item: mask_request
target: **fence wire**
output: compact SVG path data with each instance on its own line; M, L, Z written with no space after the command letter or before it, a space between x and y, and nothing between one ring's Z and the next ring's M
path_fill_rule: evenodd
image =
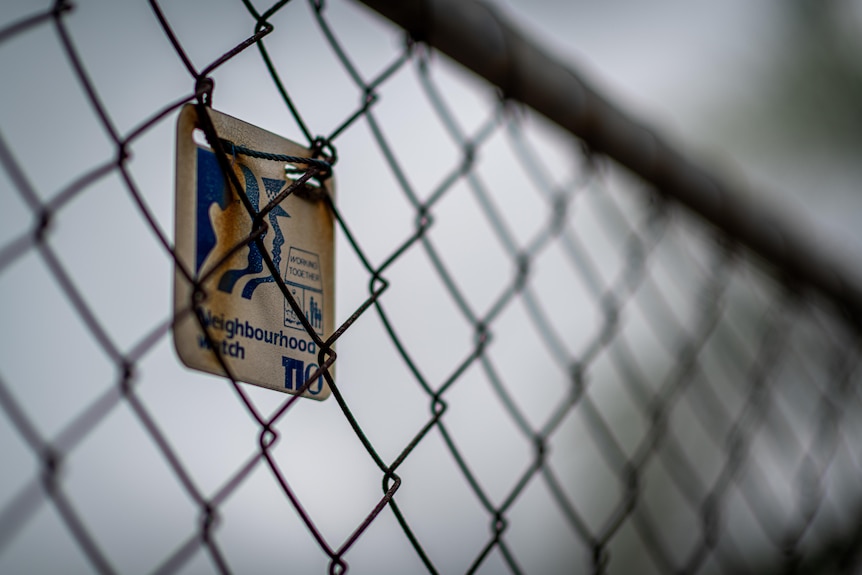
M857 572L862 541L860 334L840 313L841 306L746 251L737 238L712 228L624 169L446 60L429 46L350 3L281 1L262 9L249 0L218 5L80 1L35 8L30 2L10 6L0 29L3 110L0 114L0 324L3 336L0 369L0 572L352 572L670 573ZM318 403L181 368L172 348L173 213L174 125L184 104L194 104L204 119L210 106L301 142L333 165L338 193L327 201L337 223L337 330L316 340L334 400ZM209 126L206 138L225 167L231 158ZM261 240L250 230L236 250ZM286 300L293 298L275 273Z

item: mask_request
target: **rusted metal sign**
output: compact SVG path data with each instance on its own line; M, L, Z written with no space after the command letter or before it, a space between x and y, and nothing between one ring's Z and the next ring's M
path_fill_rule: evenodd
M196 108L188 104L179 116L177 135L176 203L175 236L177 261L174 284L175 323L173 329L176 351L186 366L285 392L324 400L331 393L319 365L327 363L320 346L334 330L334 238L333 217L325 196L333 194L333 180L325 162L312 159L310 150L274 134L211 109L200 119ZM216 138L225 154L220 159L214 150Z

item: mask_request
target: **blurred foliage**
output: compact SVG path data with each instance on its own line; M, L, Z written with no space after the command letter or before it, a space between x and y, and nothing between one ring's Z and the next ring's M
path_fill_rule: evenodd
M763 131L766 138L778 140L770 144L805 152L833 153L850 158L862 151L862 41L862 3L851 0L790 0L780 3L779 20L783 25L772 67L765 74L761 88L761 99L745 112L754 113L756 119L743 114L743 120L754 130Z

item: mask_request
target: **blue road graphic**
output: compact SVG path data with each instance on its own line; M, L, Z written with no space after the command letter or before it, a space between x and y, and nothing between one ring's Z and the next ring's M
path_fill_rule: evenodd
M203 263L215 247L217 240L215 229L209 215L210 207L215 203L224 211L231 201L230 193L213 152L198 147L197 194L197 219L196 272L199 272ZM248 245L247 262L245 268L227 270L219 279L218 290L232 294L237 284L243 277L260 274L264 269L262 255L256 243ZM272 257L275 265L280 268L282 257L282 247L285 241L278 218L290 218L289 214L280 206L276 206L266 215L274 235ZM261 207L260 187L256 176L247 166L240 165L244 180L246 194L255 211L259 211ZM285 180L262 178L266 199L264 206L279 193L287 183ZM256 288L261 284L273 282L273 276L267 276L251 278L245 285L241 294L244 299L251 299Z

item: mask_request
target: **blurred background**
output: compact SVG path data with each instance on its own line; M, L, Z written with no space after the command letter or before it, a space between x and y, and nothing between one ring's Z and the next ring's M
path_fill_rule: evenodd
M323 135L336 150L337 326L364 310L337 341L337 385L344 402L299 400L283 411L289 396L184 368L171 342L176 105L195 95L195 80L156 14L159 10L194 70L202 71L255 33L255 16L270 6L232 0L163 2L80 0L50 16L51 2L11 0L0 11L0 449L0 573L339 572L341 558L353 573L766 572L804 567L814 572L853 571L852 552L860 532L860 405L857 338L826 301L790 298L764 267L740 250L727 251L708 225L657 198L647 184L529 111L501 100L495 90L355 1L287 2L265 18L275 29L211 70L213 108L303 144ZM681 2L499 0L491 4L533 40L612 100L732 185L762 198L798 225L797 231L849 266L858 261L862 132L862 1ZM261 421L274 416L278 441L261 456ZM387 467L402 479L391 504L374 514L390 484Z
M860 77L859 38L862 4L852 0L817 1L795 0L788 2L724 2L718 5L678 2L646 7L636 2L583 3L577 2L505 3L515 20L565 61L569 62L612 98L731 179L743 177L751 189L814 219L832 247L851 260L859 248L855 222L858 214L858 157L860 133L858 99Z

